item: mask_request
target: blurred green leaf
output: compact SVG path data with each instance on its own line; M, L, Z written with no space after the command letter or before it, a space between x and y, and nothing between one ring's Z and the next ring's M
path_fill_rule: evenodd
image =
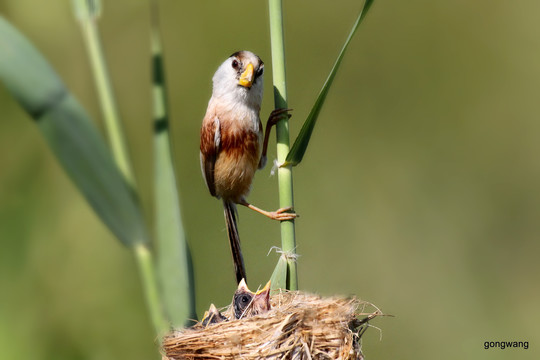
M366 0L358 16L356 21L351 30L322 88L308 116L301 129L299 134L286 158L285 162L281 165L282 167L289 166L297 166L302 160L310 140L310 138L321 110L323 106L328 93L350 42L357 30L360 24L369 10L374 0Z
M79 20L93 20L97 18L101 15L102 8L102 4L100 0L72 0L72 4L76 15Z
M0 79L11 93L34 119L60 163L101 219L124 244L130 246L148 242L147 233L137 199L117 168L105 143L82 106L77 101L64 85L56 73L29 41L4 19L0 16Z
M155 205L155 215L158 271L165 310L173 326L178 327L187 326L190 319L196 319L195 308L195 296L193 272L190 252L187 244L183 227L179 197L172 159L167 111L166 91L160 38L157 26L153 26L152 41L154 89L153 97L154 111L154 149L155 171L154 187ZM158 19L154 19L154 25Z

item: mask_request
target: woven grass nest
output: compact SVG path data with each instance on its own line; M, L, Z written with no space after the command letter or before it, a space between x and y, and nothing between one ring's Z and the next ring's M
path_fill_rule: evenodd
M360 344L360 338L368 326L368 320L383 314L372 305L354 298L341 298L337 297L327 298L301 292L281 292L271 297L272 309L265 313L248 318L222 322L204 327L199 323L191 328L173 331L163 339L163 360L235 359L363 359ZM374 312L364 313L367 306L374 307Z

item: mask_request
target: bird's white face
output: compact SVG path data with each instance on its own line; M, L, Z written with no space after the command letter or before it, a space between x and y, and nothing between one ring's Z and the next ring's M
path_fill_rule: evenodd
M263 81L264 65L261 59L253 53L248 51L239 51L228 58L217 70L213 78L213 92L212 97L228 103L238 105L242 104L252 108L260 109L263 95Z

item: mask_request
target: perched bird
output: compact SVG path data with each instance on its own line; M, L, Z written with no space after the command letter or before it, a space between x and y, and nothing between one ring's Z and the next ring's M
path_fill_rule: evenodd
M270 280L264 288L254 293L250 291L243 278L234 294L231 306L232 316L236 319L246 318L260 314L270 310L271 309L270 298Z
M283 208L271 212L263 210L247 202L246 198L250 191L252 181L256 170L265 166L269 133L272 126L284 117L290 116L287 109L275 109L269 117L263 138L262 124L259 116L263 94L263 82L264 64L258 56L248 51L239 51L230 56L217 70L213 78L213 90L201 128L200 145L200 157L202 173L211 195L222 199L229 240L231 248L237 283L246 278L246 274L241 251L236 219L236 203L245 206L275 220L290 220L296 217L295 213L288 212L292 208Z

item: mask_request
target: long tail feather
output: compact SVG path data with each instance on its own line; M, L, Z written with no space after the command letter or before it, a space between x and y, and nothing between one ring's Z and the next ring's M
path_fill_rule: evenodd
M234 267L237 283L240 283L243 278L247 281L245 268L242 254L240 246L240 239L237 227L236 214L236 208L234 203L226 201L223 202L224 208L224 213L230 245L233 261Z

